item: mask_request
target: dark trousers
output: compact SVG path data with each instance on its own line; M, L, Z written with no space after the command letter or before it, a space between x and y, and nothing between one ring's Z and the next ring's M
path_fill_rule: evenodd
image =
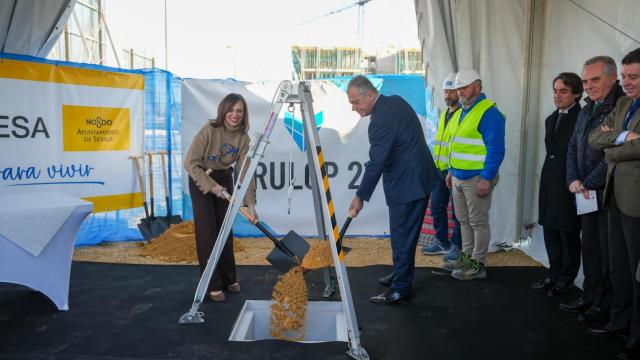
M449 240L448 233L449 223L447 213L447 209L450 198L450 190L446 185L444 180L448 174L446 170L443 172L441 181L437 181L435 186L431 194L431 214L433 219L433 223L437 238L442 246L447 250L452 244L461 249L461 239L460 224L456 217L454 208L452 208L452 219L455 225L453 231L451 241Z
M394 278L391 288L404 296L411 294L411 290L415 267L415 256L416 248L428 199L423 198L405 204L389 206L389 216L393 266Z
M613 290L609 273L608 227L607 224L608 216L606 211L602 210L591 213L581 215L582 233L582 255L584 279L583 286L583 300L588 303L591 303L605 313L609 313L613 297Z
M609 216L608 231L610 266L610 275L614 293L613 303L611 309L611 324L617 328L624 328L629 327L631 338L640 339L640 284L633 279L640 259L640 218L625 216L619 209L615 197L615 191L612 186L609 202L608 212Z
M579 231L571 231L549 230L543 226L544 239L549 261L548 277L555 282L572 283L577 275L580 264L580 235Z
M228 207L228 202L215 196L214 194L210 193L203 195L191 177L189 177L189 187L192 203L196 237L196 248L200 272L201 276L205 269L219 233ZM208 286L208 291L219 291L236 282L236 269L233 248L233 236L231 231L230 233ZM225 187L230 194L233 190L232 169L226 170L214 171L210 176L219 184Z

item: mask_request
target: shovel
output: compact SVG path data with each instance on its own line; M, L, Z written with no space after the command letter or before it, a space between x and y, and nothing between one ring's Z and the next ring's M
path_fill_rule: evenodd
M352 249L342 245L344 235L345 235L346 231L350 224L352 220L352 216L348 216L339 234L339 239L338 237L336 248L337 246L337 252L340 253L340 251L345 251L343 252L348 253Z
M158 236L164 233L168 229L168 225L160 218L155 217L154 212L154 188L153 165L153 153L149 152L147 153L148 159L149 183L150 205L150 214L147 218L142 220L140 225L144 224L148 231L147 230L148 236L143 235L147 241Z
M251 213L245 208L241 208L240 211L242 215L272 241L275 246L271 252L267 255L266 260L282 273L286 273L293 267L300 265L310 246L300 235L291 230L282 240L278 240L276 236L268 230L267 226L264 222L255 219ZM226 199L230 202L231 196L227 192L223 192Z
M167 215L163 219L168 227L172 224L178 224L182 222L182 219L180 215L172 215L171 202L169 197L168 176L168 170L166 158L169 154L165 151L161 151L156 154L161 156L163 175L164 186L165 192L165 199L166 203Z
M254 218L253 216L246 208L242 207L239 212L251 223L255 226L268 238L272 241L275 247L266 257L267 261L273 265L278 270L283 273L288 272L292 267L299 266L302 260L308 251L310 246L303 238L292 230L281 240L268 230L268 226L263 222ZM225 191L223 194L226 200L230 202L232 196ZM208 175L213 171L210 169L206 169L205 173Z
M141 193L143 200L143 205L145 213L145 218L140 221L138 227L145 240L148 240L152 238L151 230L149 224L150 217L147 203L146 198L146 187L144 182L143 173L143 155L134 155L129 157L129 158L133 160L135 165Z
M269 231L265 223L261 221L256 221L247 210L243 208L241 212L246 218L273 242L274 246L273 250L266 257L267 261L273 265L278 270L282 273L286 273L293 267L300 265L310 246L300 235L291 230L282 240L278 240L274 234Z

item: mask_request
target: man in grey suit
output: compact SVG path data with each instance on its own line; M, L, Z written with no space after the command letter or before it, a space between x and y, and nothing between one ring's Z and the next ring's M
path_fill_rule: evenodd
M590 329L591 333L599 335L628 335L629 339L623 351L618 354L618 358L625 359L640 358L640 284L634 281L634 274L640 258L640 187L637 182L640 177L640 112L637 111L640 106L640 47L625 56L622 60L622 85L627 96L619 99L616 106L605 120L602 126L590 135L589 143L596 148L604 150L608 167L604 198L604 203L609 212L608 229L610 260L610 274L614 292L614 302L612 306L611 321L601 329Z

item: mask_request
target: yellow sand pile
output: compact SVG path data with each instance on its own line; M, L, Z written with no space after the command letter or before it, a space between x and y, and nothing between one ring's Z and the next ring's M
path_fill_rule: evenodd
M188 221L178 224L174 224L161 235L151 240L142 250L142 254L159 260L164 262L177 263L188 263L197 261L195 238L195 227L193 221ZM247 249L237 241L234 241L234 252L239 252Z

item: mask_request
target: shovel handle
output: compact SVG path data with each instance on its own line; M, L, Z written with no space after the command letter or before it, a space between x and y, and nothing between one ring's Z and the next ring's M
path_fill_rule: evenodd
M143 174L143 168L144 164L143 160L143 156L138 154L139 155L134 155L128 157L133 160L136 170L137 176L139 183L146 217L149 218L149 213L146 201L146 192L144 179Z
M299 262L299 260L293 252L285 245L272 234L266 227L264 223L256 219L245 207L241 207L239 210L242 215L250 222L255 226L268 238L273 242L274 246L295 261ZM223 190L223 195L227 201L231 202L231 195L227 192ZM206 169L205 174L209 175L214 170L210 169Z
M254 225L258 226L257 225L259 222L248 210L246 207L241 207L239 210L242 215L250 222ZM232 201L231 200L231 196L228 192L224 191L223 190L223 195L228 202Z
M250 222L254 225L256 225L259 221L245 208L247 207L241 207L239 211L240 211L243 216ZM228 202L232 201L231 200L231 196L228 192L224 191L223 190L223 195ZM206 175L210 175L213 171L212 169L206 169L205 172Z
M295 254L285 245L272 234L266 227L264 223L256 219L245 207L241 207L239 210L244 217L255 226L266 236L273 242L274 246L284 253L288 256L295 260L296 258ZM227 192L223 190L223 194L226 200L230 202L232 196Z
M247 209L243 207L239 209L243 216L255 226L266 236L273 242L274 246L291 258L299 262L296 256L286 245L276 238L276 236L268 230L263 222L255 219ZM227 200L230 200L230 196L227 192L223 192Z
M165 197L169 197L168 179L167 168L167 160L166 158L168 153L165 151L158 151L160 152L155 153L161 157L162 168L163 174L163 181L165 193Z
M166 151L160 151L156 153L156 154L160 155L162 164L163 178L164 187L167 211L167 217L171 217L171 205L169 197L168 174L167 160L168 152Z
M343 238L346 232L346 231L350 224L352 220L352 218L350 215L345 221L345 222L339 234L339 237L337 243L337 250L338 254L342 249L342 246Z
M148 157L148 161L149 183L150 205L150 207L151 219L155 218L154 211L154 190L153 169L153 153L151 152L147 152L146 154Z
M259 221L253 224L268 238L273 242L274 246L284 253L286 255L295 260L297 259L294 253L285 245L278 240L266 227L261 221Z

